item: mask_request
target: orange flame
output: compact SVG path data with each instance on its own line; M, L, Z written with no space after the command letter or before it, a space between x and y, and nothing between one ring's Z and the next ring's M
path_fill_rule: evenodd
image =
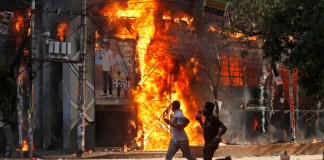
M222 71L220 72L221 78L221 79L220 83L224 86L243 86L243 71L239 61L235 59L234 55L226 58L230 58L230 63L228 66L228 59L225 59L225 58L221 60L222 66Z
M31 9L29 8L27 12L28 17L31 17ZM27 33L28 31L28 35L32 35L30 34L31 32L31 27L29 27Z
M209 26L209 30L212 32L216 32L217 31L215 27L213 26Z
M23 26L23 17L19 15L16 17L17 21L15 27L16 31L20 32L22 30Z
M316 144L314 143L318 143L319 142L315 139L313 139L311 143Z
M26 56L29 54L29 50L28 49L24 49L23 51L23 55Z
M170 17L170 13L166 14L164 14L162 18L164 20L172 20L171 15Z
M176 22L177 23L185 22L189 27L191 27L193 20L193 18L186 15L187 14L182 13L174 17L171 17L171 13L169 12L167 13L165 13L162 18L163 20Z
M31 9L29 8L27 12L28 17L31 17Z
M57 30L57 34L58 38L60 41L64 41L65 37L68 27L68 26L67 22L63 22L59 24Z
M98 32L98 30L96 30L95 33L96 38L99 38L100 36Z
M257 40L257 37L255 36L251 36L253 37L249 37L248 39L253 41Z
M28 147L27 140L25 139L23 140L22 149L24 151L28 151Z
M258 127L260 122L259 123L255 117L254 121L253 130L256 131L257 127Z
M235 34L231 34L229 35L233 38L239 38L243 37L243 34L241 33L233 33ZM253 41L257 40L257 37L255 36L251 36L253 37L249 37L246 39Z
M198 65L199 63L197 57L192 57L190 60L191 64L193 64L193 66L192 70L195 75L198 71Z
M170 127L166 125L161 118L165 110L172 100L180 100L182 112L192 121L185 129L188 135L190 144L195 145L203 143L200 124L194 120L197 109L197 104L194 97L190 94L189 79L191 74L185 66L185 64L179 64L176 59L172 58L172 54L167 51L172 41L176 41L178 38L169 36L162 33L164 31L156 28L154 20L158 18L153 16L158 7L157 2L146 2L135 0L129 0L126 6L119 3L112 4L101 10L102 14L110 18L110 22L114 21L115 23L127 22L128 27L123 24L118 26L116 37L124 39L129 38L137 40L136 49L136 61L138 65L138 69L141 79L137 88L132 91L135 100L138 106L138 116L139 120L138 131L139 129L137 140L144 143L137 143L146 150L165 150L170 140ZM190 27L193 19L185 15L173 18L173 23L184 23ZM166 15L162 19L172 19L170 16ZM173 70L178 70L176 75L172 74ZM151 41L154 37L155 41Z
M98 32L98 30L96 30L95 33L96 41L95 46L95 50L100 50L101 49L100 44L98 40L98 39L100 36Z
M236 33L229 35L234 38L240 38L244 35L241 33Z

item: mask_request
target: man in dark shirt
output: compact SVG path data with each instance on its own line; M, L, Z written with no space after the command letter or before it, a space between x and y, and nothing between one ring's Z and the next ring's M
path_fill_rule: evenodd
M210 102L206 102L203 111L203 115L206 117L204 122L203 123L201 114L198 114L196 118L203 128L205 144L203 150L203 159L206 160L212 160L213 155L221 141L221 136L225 133L227 129L225 125L219 120L218 115L219 110L216 102L216 116L212 114L215 106L214 104Z

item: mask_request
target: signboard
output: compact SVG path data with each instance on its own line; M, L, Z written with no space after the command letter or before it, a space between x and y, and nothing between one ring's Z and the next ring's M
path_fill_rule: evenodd
M106 45L99 44L97 45L101 47L96 49L95 62L95 84L96 96L95 94L96 102L95 100L96 105L128 105L132 99L131 95L131 91L135 84L134 82L135 74L135 40L111 39L106 39L102 43ZM110 47L106 47L108 42Z
M204 3L204 13L214 14L219 16L223 16L227 2L226 0L205 0Z
M12 12L8 12L4 11L5 12L0 12L0 33L5 34L7 34L8 33L9 25L10 22L13 14Z

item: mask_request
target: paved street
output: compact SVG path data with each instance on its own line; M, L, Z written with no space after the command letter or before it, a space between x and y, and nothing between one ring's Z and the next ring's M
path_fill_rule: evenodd
M323 157L323 155L291 155L290 158L290 160L324 160ZM234 160L280 160L280 156L266 156L264 157L249 157L235 158L231 158ZM151 158L148 160L164 160L164 158ZM186 160L186 158L173 158L173 160ZM212 159L215 160L222 159L216 157ZM202 158L198 158L197 160L202 160ZM126 160L131 160L129 159L123 159ZM132 160L136 160L138 159L134 159Z

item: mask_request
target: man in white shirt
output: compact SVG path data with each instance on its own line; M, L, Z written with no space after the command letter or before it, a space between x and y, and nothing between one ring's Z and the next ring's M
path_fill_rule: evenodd
M171 108L174 113L174 118L173 116L172 123L169 119L164 119L164 121L172 127L172 136L168 149L166 156L166 160L171 160L172 158L179 149L181 150L184 156L185 157L189 160L196 160L196 159L192 154L190 150L189 144L188 137L184 129L187 125L188 125L189 121L183 114L181 109L180 111L180 102L178 101L173 101L172 104L172 108Z
M104 48L100 56L101 60L102 58L103 74L103 82L104 86L103 88L103 92L102 96L112 97L112 67L114 64L114 60L113 53L110 49L110 44L108 41L103 44L103 48ZM107 94L107 83L108 81L109 92L108 96Z

